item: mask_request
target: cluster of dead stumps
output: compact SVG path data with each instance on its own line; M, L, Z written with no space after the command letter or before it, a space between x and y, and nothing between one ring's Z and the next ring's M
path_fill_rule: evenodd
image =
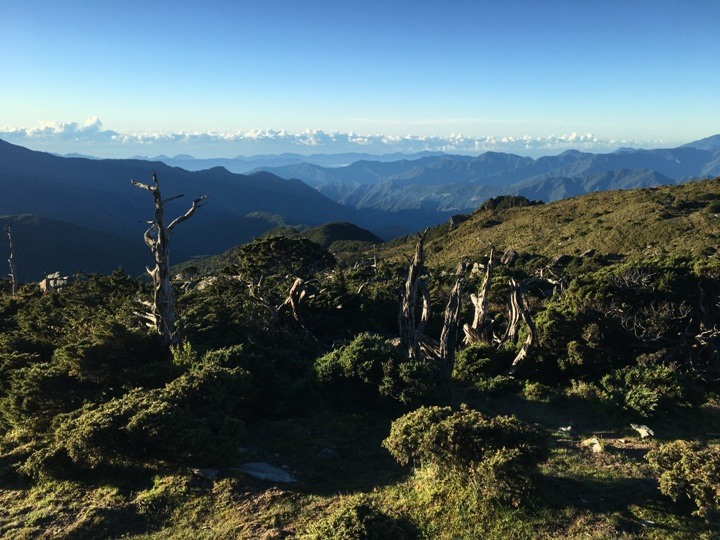
M467 262L461 262L456 269L455 282L451 290L444 314L439 342L424 334L426 325L430 317L430 297L426 281L424 245L427 230L418 235L414 257L410 264L401 299L399 318L399 343L406 351L409 358L423 358L438 362L444 379L449 380L453 371L460 327L459 317L464 283L469 266ZM483 270L476 262L473 271L484 271L484 278L478 291L469 295L475 311L472 322L463 325L464 343L468 345L480 341L493 342L500 346L509 342L517 345L521 322L527 326L526 337L507 372L511 375L525 359L536 338L536 329L523 296L530 287L550 288L553 292L562 290L564 284L562 280L540 276L519 281L509 278L508 322L504 331L499 335L493 332L495 321L487 315L488 298L495 262L495 249L491 244L489 256ZM500 259L500 264L513 265L519 254L509 248ZM415 319L419 299L422 303L419 322Z

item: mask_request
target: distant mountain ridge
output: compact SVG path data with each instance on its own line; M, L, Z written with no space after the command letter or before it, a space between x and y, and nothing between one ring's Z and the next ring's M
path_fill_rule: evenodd
M0 218L23 215L33 234L17 236L26 244L56 255L51 260L64 261L62 254L75 254L55 268L42 257L24 257L28 279L39 279L43 271L104 271L118 259L133 273L149 262L141 236L152 213L152 202L145 192L131 186L130 179L148 182L153 170L157 171L165 197L185 194L188 200L207 193L208 204L174 233L171 263L222 252L279 226L315 227L332 222L351 222L385 239L407 234L446 221L452 214L474 210L490 197L505 194L550 201L598 191L657 186L720 175L720 134L676 148L649 150L625 149L608 154L594 154L572 150L536 159L491 151L475 157L428 153L418 156L387 155L380 159L361 159L342 167L329 167L306 162L239 175L219 166L193 172L157 161L99 159L83 157L61 157L20 147L0 140ZM182 199L169 204L166 213L171 218L185 211L190 201ZM193 157L180 155L173 159L197 164ZM334 158L339 161L358 155L348 154ZM120 258L107 257L106 251L117 252ZM294 155L283 155L278 159L297 159ZM88 248L77 252L78 245Z
M440 152L424 151L410 154L396 153L378 155L361 153L319 154L306 155L293 153L274 154L247 156L239 156L232 158L195 158L191 155L181 154L172 157L161 155L153 157L135 156L131 159L139 159L149 161L160 161L168 165L182 168L191 171L198 171L220 166L225 168L229 171L242 174L266 167L280 167L290 165L299 165L305 163L327 167L338 167L348 165L361 160L387 162L417 159L429 156L438 156L444 154ZM69 155L65 157L73 157Z
M263 168L285 178L299 178L337 202L357 207L389 210L418 209L446 211L460 211L472 209L486 198L502 194L520 194L548 201L598 190L624 189L677 183L692 179L707 178L720 175L720 134L676 148L647 150L627 148L608 154L598 154L569 150L555 156L547 156L535 159L506 153L486 152L476 157L455 155L427 156L419 159L388 162L363 160L344 167L327 167L306 163Z
M126 250L125 266L134 270L142 268L148 261L142 235L153 212L152 200L148 193L131 185L130 179L149 182L153 171L157 172L164 198L184 193L186 197L168 204L165 215L170 219L184 212L193 198L206 194L209 201L191 220L174 230L171 251L172 264L194 257L217 253L261 235L279 224L318 226L330 222L352 221L386 238L411 232L432 223L438 223L448 218L443 213L410 211L391 213L373 209L359 210L336 203L298 179L285 180L263 170L248 175L234 174L221 167L193 172L158 162L60 157L47 153L34 151L0 140L0 216L35 215L38 220L33 235L53 238L57 222L77 227L100 234L92 237L83 233L57 235L57 250L72 252L75 243L85 243L101 250L103 237L108 241L104 249L110 251L120 244L111 238L118 238L139 247L138 251ZM91 256L80 262L63 264L56 268L33 265L25 266L29 279L39 279L44 270L70 273L81 267L86 271L106 271L106 266L94 263Z

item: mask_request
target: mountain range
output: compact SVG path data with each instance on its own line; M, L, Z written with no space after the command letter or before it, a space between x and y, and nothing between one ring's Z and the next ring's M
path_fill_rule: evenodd
M444 220L450 215L435 212L360 210L338 204L299 180L285 180L263 170L246 175L232 173L221 167L198 171L189 171L160 162L134 159L119 160L61 157L0 141L0 215L7 223L15 218L18 273L22 281L41 279L43 272L105 271L109 265L119 265L113 253L123 253L124 268L138 273L150 259L141 237L153 212L152 199L148 193L131 185L130 179L150 183L153 170L158 176L164 197L184 194L186 198L168 203L166 210L167 220L183 213L194 198L207 194L207 204L194 215L190 223L182 225L175 230L171 249L173 262L180 262L193 257L217 253L250 240L279 225L302 225L315 226L330 222L349 221L370 229L384 239L407 233ZM42 256L28 256L26 249L45 250L48 241L54 253L75 253L71 258L55 257L57 268ZM0 257L7 259L7 242L0 243Z
M137 274L150 259L141 237L152 214L152 200L147 193L130 185L131 178L146 183L156 171L166 198L185 193L187 198L171 202L165 212L169 219L184 212L193 198L208 194L207 204L173 234L172 263L224 251L277 227L313 227L330 222L352 222L386 240L447 221L452 214L474 210L490 197L508 193L542 201L552 201L591 192L667 185L720 175L720 134L676 148L651 150L624 148L609 154L594 154L575 151L535 159L512 154L489 152L476 156L426 154L409 156L389 155L368 159L367 155L311 156L316 162L337 163L358 157L365 158L343 166L328 167L307 161L239 174L218 166L194 171L157 161L137 159L116 160L60 156L34 151L0 140L0 221L13 224L16 235L16 263L21 280L39 280L44 272L105 271L120 265ZM310 159L298 155L254 156L259 161ZM177 155L171 162L183 162L189 168L210 162ZM7 258L7 242L0 242L0 257Z
M390 162L406 159L417 159L428 156L442 156L443 152L435 152L425 151L411 154L395 153L379 155L360 153L318 154L305 155L290 153L244 156L239 156L232 158L196 158L187 154L181 154L171 157L164 155L159 155L154 157L134 156L133 159L160 161L169 165L192 171L197 171L220 166L231 172L240 173L247 173L259 168L270 167L277 167L307 163L327 167L339 167L363 160ZM64 157L90 157L74 154L69 154Z
M359 208L391 210L415 209L459 212L471 210L487 198L503 194L521 195L546 201L550 201L600 190L625 189L678 183L693 179L713 177L720 174L720 136L715 136L672 149L643 150L626 148L607 154L595 154L570 150L556 156L547 156L536 159L507 153L487 152L476 157L457 155L427 156L418 159L389 162L364 160L340 167L325 167L309 163L290 164L278 167L264 167L260 169L285 178L298 178L337 202Z

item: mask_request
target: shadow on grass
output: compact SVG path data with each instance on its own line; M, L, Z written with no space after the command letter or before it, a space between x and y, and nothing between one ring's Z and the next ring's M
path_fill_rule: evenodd
M555 509L561 509L569 507L585 509L595 512L610 512L623 510L632 504L645 505L657 499L657 480L650 478L618 478L614 479L574 478L544 475L540 475L538 483L540 500L542 505Z
M286 484L285 489L318 495L328 495L343 492L366 492L378 487L392 483L406 476L408 472L397 464L387 451L380 444L388 436L391 423L397 416L375 412L360 414L324 414L312 417L266 422L254 426L249 430L253 432L252 443L238 459L245 462L261 461L285 469L298 480L297 484Z

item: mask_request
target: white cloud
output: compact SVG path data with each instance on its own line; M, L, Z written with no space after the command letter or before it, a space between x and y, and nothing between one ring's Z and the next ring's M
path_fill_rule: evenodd
M16 144L58 153L85 153L102 157L127 157L137 154L149 155L186 153L199 157L231 157L267 153L297 152L302 154L356 152L381 154L397 152L440 151L451 153L477 154L487 151L516 153L535 157L571 149L596 152L609 152L623 146L643 147L647 148L666 146L660 141L631 141L598 138L591 133L580 134L572 133L544 137L522 136L466 136L456 133L445 136L395 135L347 133L309 129L299 133L290 133L284 130L262 129L228 132L182 132L173 133L151 132L123 133L106 129L98 117L91 117L81 124L77 122L42 122L35 128L8 127L0 129L0 138Z

